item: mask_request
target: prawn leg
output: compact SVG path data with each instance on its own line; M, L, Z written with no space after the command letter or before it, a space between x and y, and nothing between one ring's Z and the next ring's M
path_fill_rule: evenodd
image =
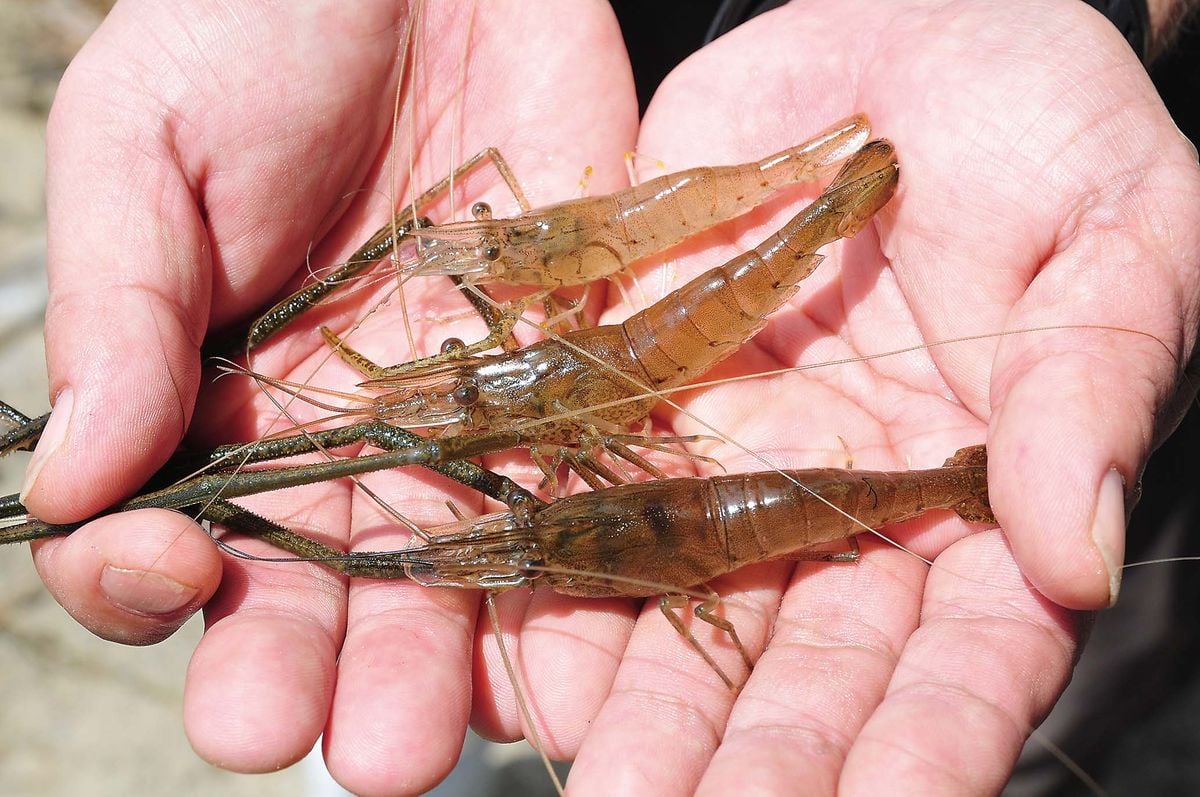
M346 576L383 579L407 578L404 568L406 557L381 553L344 552L297 533L283 526L223 499L214 499L200 513L202 519L217 523L234 532L261 539L275 547L296 555L300 561L316 561Z
M445 446L384 422L372 420L337 428L246 444L233 444L220 447L209 452L183 452L167 464L174 472L204 467L221 469L235 467L341 447L364 442L406 459L403 464L422 465L500 502L514 510L526 506L531 494L510 479L457 456L451 456ZM501 450L512 442L513 435L475 435L470 456ZM308 467L319 468L321 464Z
M585 308L591 288L591 283L585 286L581 296L577 299L571 299L551 293L543 299L543 307L546 317L543 323L544 328L559 335L565 335L573 329L583 329L585 324L582 313ZM574 318L574 327L570 322Z
M735 647L739 652L748 671L752 671L754 664L740 639L734 626L731 621L716 614L715 610L720 602L720 595L710 588L708 598L697 606L694 611L696 617L726 633Z
M615 485L629 481L605 465L590 452L601 447L609 452L618 466L623 455L620 451L621 444L616 442L611 435L602 433L596 425L613 426L598 418L589 418L585 416L580 418L583 431L579 447L575 448L559 447L553 459L553 468L564 462L594 490L604 489L604 482ZM634 457L628 460L656 478L667 478L663 472L635 453L626 449ZM560 400L550 404L554 413L565 414L570 411Z
M500 450L519 444L519 436L508 434L477 435L445 446L381 422L366 422L342 428L255 443L250 446L226 446L206 453L182 452L162 469L173 473L202 459L211 463L232 462L232 467L367 441L386 450L382 453L299 466L229 473L219 472L196 476L166 487L139 495L101 514L145 508L158 508L197 511L202 519L211 519L206 514L208 506L217 501L409 465L424 465L505 504L516 519L525 520L544 503L508 478L464 460L468 457ZM0 529L0 544L16 543L69 534L86 523L50 524L33 519ZM0 520L28 514L17 495L0 497Z
M739 688L687 627L681 618L679 612L687 608L690 599L685 595L665 595L660 598L658 603L660 610L678 634L688 642L714 671L729 689L735 691ZM717 602L711 598L696 608L696 616L728 633L747 665L748 669L752 669L752 664L731 623L711 614L711 609ZM707 614L702 614L701 609L709 607Z
M403 376L435 366L468 359L473 355L501 346L508 350L512 331L527 307L542 296L544 291L514 301L502 310L472 292L480 288L471 287L466 293L472 304L483 318L489 329L488 335L480 341L465 346L456 339L449 339L438 354L425 357L390 367L380 366L350 347L335 333L326 326L320 327L320 332L326 341L343 360L370 379L385 379Z
M629 447L633 445L697 462L702 462L718 467L722 467L719 461L711 457L684 450L670 448L669 445L680 445L717 439L709 435L660 436L632 434L608 434L599 439L599 445L618 461L625 460L657 479L664 479L669 477L652 463Z
M680 444L693 443L712 438L704 435L672 436L655 436L601 431L597 426L614 426L601 418L592 418L586 415L579 418L584 430L576 449L561 447L555 453L553 468L564 462L594 490L603 489L604 483L596 481L596 476L614 486L630 480L618 475L589 452L602 448L624 472L622 462L626 462L657 479L670 478L660 468L629 447L633 445L719 466L719 462L711 458L686 451L668 448L666 444ZM568 415L571 410L560 402L554 402L553 412Z
M651 462L620 441L623 436L602 434L590 428L583 436L577 448L559 447L554 454L552 468L556 469L559 464L564 463L579 476L594 490L603 489L607 485L618 485L630 481L606 466L590 452L595 449L602 449L608 452L619 467L624 460L656 479L668 478L667 474ZM634 444L641 445L668 453L683 456L691 456L686 452L681 452L659 446L648 439L638 439ZM686 438L686 442L693 442L695 438Z
M701 435L656 438L643 435L634 435L615 432L602 432L597 426L613 427L603 419L583 416L579 419L584 431L576 448L557 447L548 466L543 458L539 465L548 478L542 486L553 480L556 488L557 482L551 474L557 471L558 466L564 463L587 483L592 490L599 490L608 485L617 485L628 482L628 474L621 462L627 462L656 479L667 479L667 474L647 459L631 449L627 443L644 447L675 455L704 460L716 464L711 458L667 448L663 443L684 443L697 442L706 438ZM600 448L608 453L624 475L619 475L590 452ZM552 404L553 412L561 414L569 414L569 409L559 401Z
M437 462L439 455L435 446L419 445L382 453L307 465L271 469L201 475L168 487L134 497L102 514L146 508L185 509L204 506L215 500L241 497L408 465ZM21 524L0 529L0 544L27 541L44 537L66 535L80 527L83 523L55 525L31 520ZM541 504L529 493L511 482L508 498L515 517ZM13 495L0 500L0 507L13 507ZM508 481L505 477L492 474L497 479ZM465 464L472 468L479 468L469 463Z
M27 450L32 450L40 438L50 417L50 413L34 418L26 416L5 403L0 401L0 416L15 426L0 437L0 458L14 451Z
M415 217L414 210L427 206L449 190L452 183L477 169L485 160L490 161L513 194L522 210L528 212L530 205L510 166L496 148L488 147L470 158L396 214L393 221L381 228L356 251L346 263L324 278L302 288L276 304L252 323L245 334L224 335L205 347L205 355L240 354L240 347L251 349L257 347L340 287L387 256L403 240L411 236L415 230L429 226L428 220Z
M520 347L512 332L517 319L513 318L509 324L509 318L483 286L471 286L463 277L455 275L450 278L464 295L487 325L489 332L488 339L503 337L499 344L505 351L513 351ZM452 350L463 350L467 348L459 341L451 339L442 344L442 353L448 353ZM548 301L551 296L547 296L543 301ZM458 345L449 345L453 342Z
M704 659L731 691L740 688L733 682L683 623L679 613L686 609L691 599L686 595L668 595L661 598L659 602L660 609L671 623L673 627ZM720 595L709 587L707 598L695 607L694 612L696 618L711 625L726 634L740 655L748 673L752 671L754 664L743 644L732 622L716 614L716 608L720 603Z
M661 597L659 606L674 628L702 657L731 690L739 689L685 625L677 612L687 608L690 598L684 594ZM716 614L715 610L720 601L719 595L710 588L708 599L695 606L694 613L697 618L724 632L738 651L748 672L753 670L753 663L732 622ZM860 549L857 537L851 537L848 541L851 550L842 552L796 551L785 558L796 561L813 561L837 563L856 563L860 557Z
M20 501L18 495L11 495L0 497L0 519L9 519L27 514L27 510Z
M347 553L306 537L221 498L212 498L202 505L190 505L177 507L182 510L191 510L197 513L198 519L218 523L232 531L261 539L306 561L317 561L340 573L351 576L377 578L394 578L405 577L403 566L397 557L384 554ZM0 530L0 542L24 541L68 534L74 527L31 522L27 525L34 527L26 539L10 540L8 535L18 527Z
M28 423L31 419L7 403L0 401L0 416L7 422L15 426L19 426Z

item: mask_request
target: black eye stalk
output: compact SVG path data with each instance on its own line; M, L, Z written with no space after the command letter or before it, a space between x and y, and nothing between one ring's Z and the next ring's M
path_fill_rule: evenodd
M451 396L454 402L461 407L468 407L474 405L479 399L479 391L477 386L473 382L464 380L452 391Z
M482 240L481 254L483 258L489 261L495 261L500 257L501 251L499 241L494 238L489 237Z

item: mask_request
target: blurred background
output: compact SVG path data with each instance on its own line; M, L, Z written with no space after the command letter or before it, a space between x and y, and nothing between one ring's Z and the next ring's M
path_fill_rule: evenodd
M212 768L194 755L182 731L181 705L184 671L202 628L197 618L166 642L148 649L127 648L98 640L69 619L40 586L26 550L0 550L0 728L0 792L11 795L206 794L252 795L338 794L316 756L283 772L258 776L235 775ZM1094 634L1097 644L1085 655L1073 703L1103 704L1106 720L1098 725L1067 712L1049 720L1066 752L1114 793L1200 793L1200 679L1195 678L1197 596L1185 565L1131 570L1119 609L1103 616ZM41 331L45 301L44 133L46 116L63 69L112 4L107 0L0 0L0 363L4 399L30 414L45 411L47 398ZM1154 459L1145 479L1146 494L1132 521L1129 561L1138 561L1166 548L1198 553L1196 500L1187 490L1194 480L1200 423L1195 412ZM636 68L643 105L667 71L702 44L721 2L714 0L614 1ZM525 745L489 745L471 737L464 763L436 794L512 794L551 793L544 774ZM1171 55L1157 63L1152 75L1181 128L1196 141L1200 87L1200 38L1193 29ZM1028 772L1013 788L1013 794L1068 794L1083 791L1078 781L1037 742L1031 745ZM27 456L0 461L0 494L17 492ZM1108 692L1089 685L1114 680L1137 687ZM1157 647L1139 644L1157 630ZM1149 596L1145 601L1124 600L1139 591Z

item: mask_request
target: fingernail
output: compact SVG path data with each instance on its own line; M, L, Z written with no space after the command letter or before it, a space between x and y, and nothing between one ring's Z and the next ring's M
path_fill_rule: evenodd
M106 565L100 577L100 587L111 602L131 612L144 615L165 615L178 611L194 599L198 592L197 588L185 585L157 573Z
M20 502L25 503L34 486L42 467L65 440L70 422L73 408L73 392L68 386L58 394L49 420L36 446L25 475L19 495Z
M1126 527L1126 519L1124 493L1125 489L1124 480L1117 469L1111 469L1105 476L1100 486L1092 524L1091 535L1108 574L1109 586L1109 606L1115 605L1119 594L1122 580Z

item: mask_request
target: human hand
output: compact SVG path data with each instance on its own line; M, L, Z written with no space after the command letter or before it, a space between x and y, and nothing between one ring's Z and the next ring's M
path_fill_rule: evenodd
M1070 675L1080 619L1057 606L1096 610L1110 603L1119 580L1127 499L1151 449L1177 423L1179 366L1192 350L1197 320L1198 180L1195 152L1178 134L1146 75L1109 23L1079 3L796 3L752 21L695 55L663 83L643 121L638 147L678 169L701 163L734 163L777 150L851 110L869 113L876 133L894 141L902 165L899 194L879 215L877 238L867 231L816 270L790 305L722 371L726 376L864 355L978 334L1014 334L707 390L680 400L703 424L676 413L662 416L678 434L723 432L778 467L837 463L843 438L858 467L928 467L970 442L988 441L993 505L1005 532L968 535L960 522L910 524L890 535L936 561L931 571L896 550L869 544L859 565L754 568L715 586L751 606L726 605L745 642L763 645L765 620L780 606L766 649L736 702L683 647L653 608L638 623L608 700L593 723L573 769L572 785L609 793L636 782L643 791L726 793L733 787L780 791L801 783L815 791L993 791L1001 788L1025 738L1054 702ZM779 202L688 246L702 255L675 259L676 283L757 242L795 211L796 203ZM763 462L732 445L705 449L731 472L764 469ZM1077 328L1089 323L1152 333L1171 349L1137 334ZM1043 332L1019 331L1053 324L1077 327Z
M127 1L120 3L65 76L51 120L49 185L51 299L46 335L56 425L45 435L25 503L42 520L68 522L89 516L134 490L174 449L189 422L200 379L198 348L206 331L231 325L307 277L306 256L318 268L344 257L408 197L409 150L418 191L483 145L500 146L536 203L576 194L583 166L593 165L592 191L610 192L625 178L622 160L636 133L636 106L626 58L606 3L558 3L533 17L490 3L469 22L470 3L427 4L416 54L416 121L401 120L394 184L388 158L405 4L387 2L246 7L235 18L219 3L181 7ZM85 626L107 638L140 645L164 638L206 601L209 628L189 670L184 719L193 745L208 760L242 772L276 769L304 755L323 730L332 771L355 791L423 790L440 779L457 758L471 705L470 672L476 595L364 585L350 589L319 566L268 566L221 559L200 527L175 513L145 511L97 520L70 537L36 546L36 565L57 599ZM204 442L265 432L279 412L227 381L210 393L190 432ZM272 515L283 522L304 520L331 540L346 542L352 506L368 502L342 485L288 493ZM307 379L305 368L329 356L313 322L263 347L253 365L272 375ZM420 477L398 475L396 504L424 524L448 516ZM361 290L347 302L322 307L313 317L336 328L358 311ZM413 303L435 313L446 282L439 280ZM496 179L485 174L465 181L472 195ZM498 213L516 210L498 189L492 199ZM465 79L459 69L470 30ZM405 345L395 326L382 332ZM387 660L386 676L371 667Z

